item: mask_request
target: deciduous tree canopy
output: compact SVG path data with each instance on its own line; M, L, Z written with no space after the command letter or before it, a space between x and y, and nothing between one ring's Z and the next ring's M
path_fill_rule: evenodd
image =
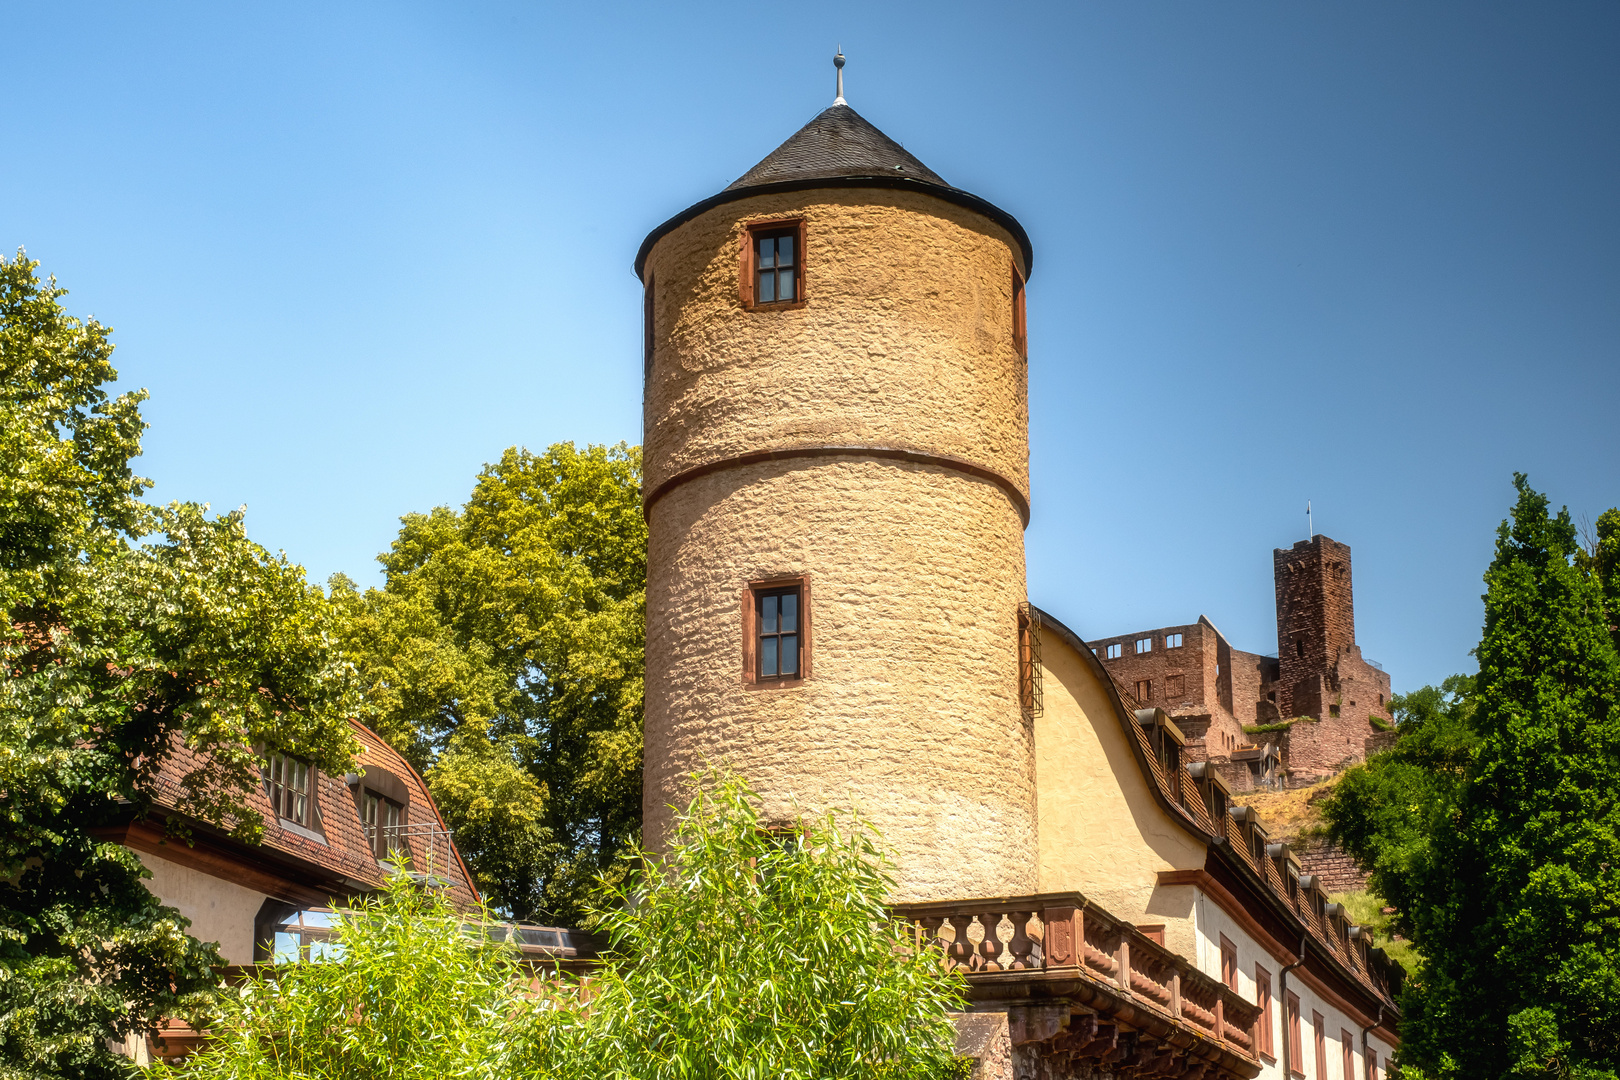
M149 484L129 464L140 453L142 391L110 398L105 387L116 379L107 327L67 316L54 281L40 282L22 253L0 264L0 644L0 968L0 1073L57 1077L111 1077L124 1071L105 1043L145 1029L211 983L218 953L185 935L187 922L144 888L142 863L131 851L100 838L97 830L149 813L159 801L158 773L181 746L201 753L170 799L195 818L252 840L263 824L244 799L259 781L260 747L279 746L341 773L353 749L347 719L358 703L354 679L336 648L336 615L298 567L246 540L240 512L213 518L195 503L153 508L140 501Z
M640 451L626 446L577 448L563 442L538 455L514 447L480 474L466 507L408 515L391 550L380 557L387 583L361 595L345 580L334 579L334 595L350 612L350 646L359 658L380 730L421 769L488 898L518 918L571 922L580 916L582 898L599 873L610 872L639 831L646 532L640 504Z

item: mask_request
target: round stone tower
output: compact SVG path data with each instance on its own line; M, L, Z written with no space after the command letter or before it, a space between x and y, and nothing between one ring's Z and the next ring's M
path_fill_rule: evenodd
M732 767L756 788L772 821L853 806L879 828L898 865L897 900L1021 894L1035 891L1036 831L1031 724L1020 700L1020 605L1026 598L1023 533L1028 517L1027 387L1022 288L1033 257L1026 233L1008 213L947 183L839 100L732 185L659 226L643 242L635 266L645 288L645 506L649 529L644 813L647 843L660 844L690 773L711 764Z

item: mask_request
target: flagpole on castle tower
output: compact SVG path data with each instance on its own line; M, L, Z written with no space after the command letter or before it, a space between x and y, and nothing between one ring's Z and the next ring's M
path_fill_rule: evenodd
M1307 504L1308 538L1314 538L1314 529L1312 515L1311 503L1308 499Z
M847 105L844 96L842 71L845 64L845 58L841 51L841 43L833 60L836 71L836 96L833 105Z

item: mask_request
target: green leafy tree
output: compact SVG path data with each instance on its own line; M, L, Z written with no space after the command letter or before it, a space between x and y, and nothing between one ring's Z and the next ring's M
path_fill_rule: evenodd
M641 852L636 872L606 892L593 915L612 943L612 952L591 979L589 1002L565 1021L538 1028L532 1069L546 1076L600 1080L928 1080L958 1074L949 1011L963 1007L961 976L946 972L935 946L920 947L910 928L892 917L883 905L893 886L877 836L858 819L828 816L787 832L767 830L755 807L757 800L740 779L711 775L681 818L667 856Z
M1472 726L1475 703L1473 677L1455 674L1437 687L1430 686L1390 699L1391 714L1397 721L1395 745L1344 774L1323 809L1331 837L1369 873L1369 890L1397 909L1392 928L1409 937L1414 931L1407 916L1423 898L1414 892L1435 859L1431 841L1437 829L1455 812L1459 795L1481 739Z
M124 1074L106 1042L140 1033L213 984L218 952L186 936L187 921L145 889L146 872L133 852L100 838L97 830L148 814L163 796L188 814L251 841L263 825L243 798L259 782L258 747L279 746L339 771L347 766L352 742L346 718L357 703L353 679L335 648L336 616L301 570L246 540L240 513L214 518L192 503L152 508L140 501L149 484L129 464L140 451L142 391L109 398L105 387L116 379L107 327L69 317L59 302L64 290L35 276L36 265L20 254L0 268L0 649L0 1075L92 1078ZM179 761L177 790L159 793L159 773Z
M1387 790L1330 810L1337 831L1364 851L1385 894L1397 902L1428 965L1405 996L1401 1061L1415 1072L1434 1077L1613 1077L1620 1064L1620 668L1602 563L1604 548L1581 555L1567 510L1551 516L1547 500L1516 474L1517 504L1498 532L1495 557L1486 575L1485 621L1472 697L1445 702L1425 759L1439 765L1429 781L1387 770ZM1426 746L1420 723L1414 747Z
M348 581L334 578L334 594L348 611L350 636L383 732L424 774L486 896L516 917L572 922L597 875L616 871L618 856L639 834L645 599L645 526L640 505L640 451L626 446L577 448L563 442L538 455L514 447L481 472L466 506L408 515L390 551L380 556L387 583L360 595Z
M151 1071L155 1080L201 1075L222 1080L475 1080L513 1077L516 1052L535 1038L535 1027L546 1023L544 998L526 994L528 977L515 950L463 930L469 924L437 891L421 889L401 874L381 893L346 908L334 921L335 948L321 961L284 963L250 978L223 997L205 1021L213 1037L196 1056L179 1066L159 1065Z

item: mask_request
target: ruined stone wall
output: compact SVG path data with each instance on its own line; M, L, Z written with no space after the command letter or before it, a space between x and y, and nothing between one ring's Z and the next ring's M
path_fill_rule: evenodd
M1166 627L1088 642L1114 678L1131 691L1143 682L1151 684L1150 695L1134 694L1142 706L1159 706L1175 717L1204 713L1218 698L1214 676L1214 653L1218 637L1204 624ZM1150 652L1136 653L1136 643L1140 638L1152 641ZM1168 648L1167 641L1177 634L1181 635L1182 645L1177 648ZM1110 645L1118 645L1122 654L1113 660L1107 656ZM1171 683L1172 676L1179 676L1179 682Z
M1293 849L1300 861L1302 872L1317 875L1322 879L1324 890L1330 893L1338 893L1364 890L1367 884L1367 878L1347 853L1324 837L1314 837L1294 844Z
M841 189L760 196L717 207L661 237L646 260L654 295L653 358L646 398L645 487L650 500L644 808L647 842L660 843L689 771L723 763L748 777L774 821L853 805L878 827L897 861L897 901L1034 892L1036 856L1033 736L1018 701L1017 608L1026 599L1020 495L1028 490L1025 364L1012 345L1012 273L1019 251L1000 227L959 207L910 192ZM801 575L808 581L808 677L790 685L750 684L742 677L743 602L748 582ZM746 312L738 297L738 267L746 222L793 217L806 220L804 305ZM872 448L916 452L913 460L877 455Z

